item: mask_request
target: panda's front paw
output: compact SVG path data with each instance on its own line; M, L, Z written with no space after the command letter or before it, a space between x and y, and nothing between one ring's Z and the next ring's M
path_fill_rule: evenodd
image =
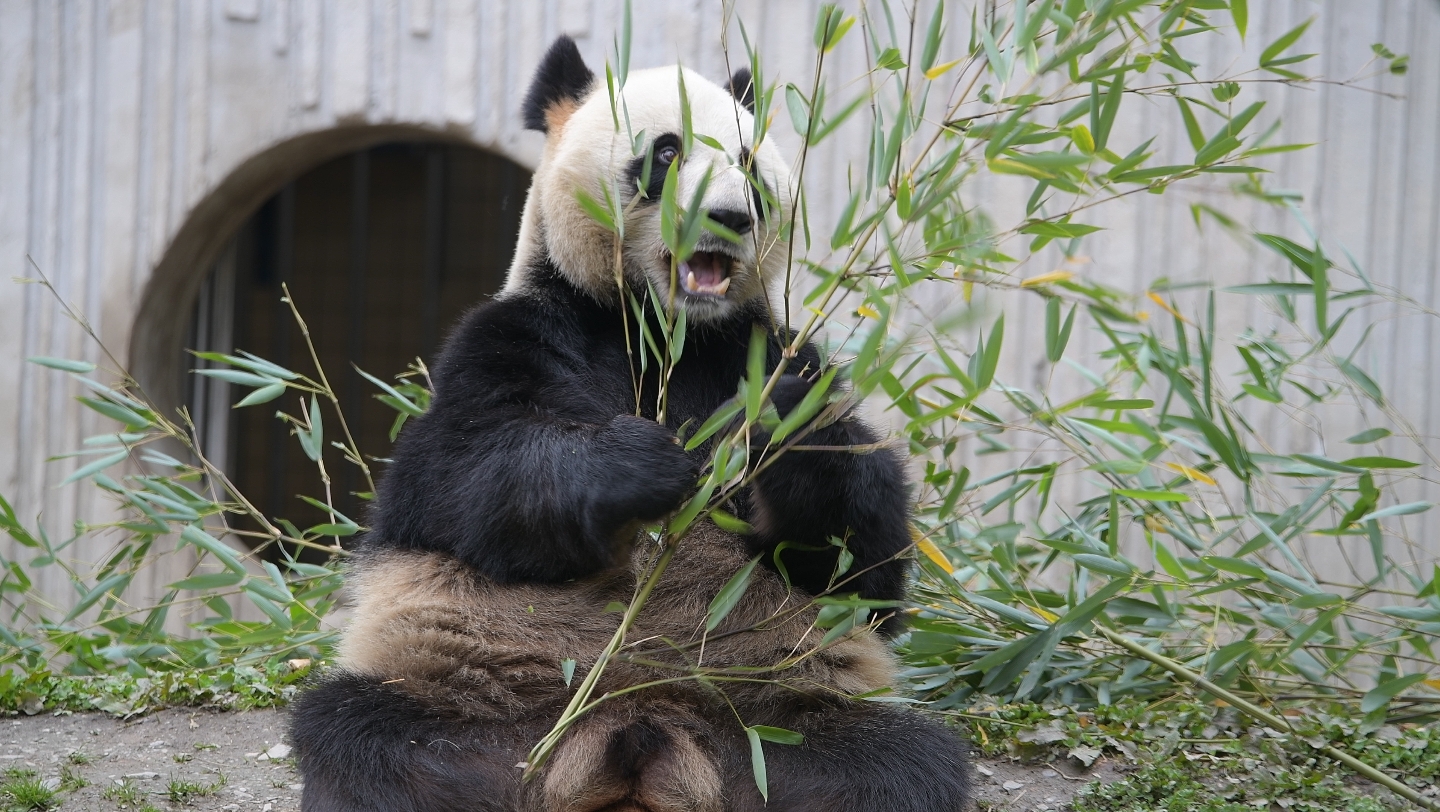
M601 431L598 440L597 469L592 472L595 479L598 506L607 517L618 522L659 519L678 507L695 486L699 473L699 465L687 455L673 431L653 421L629 415L620 415L610 420Z
M781 418L785 418L794 408L798 406L814 385L811 381L797 375L783 375L777 381L771 393L771 400Z

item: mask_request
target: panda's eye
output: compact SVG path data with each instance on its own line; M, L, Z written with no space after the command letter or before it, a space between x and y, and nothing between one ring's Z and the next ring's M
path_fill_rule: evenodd
M679 149L671 145L665 145L658 148L655 153L657 161L663 165L669 165L679 158Z

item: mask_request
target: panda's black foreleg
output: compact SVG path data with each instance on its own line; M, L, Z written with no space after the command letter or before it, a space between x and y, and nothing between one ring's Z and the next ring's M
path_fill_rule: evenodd
M867 426L848 417L816 428L798 440L798 446L780 453L760 472L750 495L749 515L758 532L754 543L769 557L779 544L791 542L779 555L792 583L813 594L858 592L863 598L898 601L904 597L910 540L908 525L908 494L904 469L895 451L878 445L879 436ZM787 414L808 393L810 382L795 376L785 376L777 384L771 396L781 414ZM846 572L836 572L842 551L830 539L841 539L854 560ZM891 620L882 629L898 631L898 621Z
M694 486L699 468L677 443L673 431L652 421L630 416L595 415L591 423L557 416L537 406L506 406L460 412L449 402L435 407L403 436L396 460L381 485L375 539L380 543L449 552L499 582L559 582L588 575L626 560L625 529L639 520L657 519L676 507Z
M487 741L482 732L441 717L401 691L360 676L341 674L302 694L292 706L290 735L303 779L302 812L507 812L518 809L521 787L517 768L519 742ZM494 726L493 735L512 738L513 726Z
M781 710L763 720L746 720L751 724L772 724L800 732L805 738L801 745L763 744L767 772L768 804L756 788L744 736L727 750L727 811L732 812L960 812L969 808L970 780L966 746L953 731L912 711L862 702L850 702L820 711L796 714Z

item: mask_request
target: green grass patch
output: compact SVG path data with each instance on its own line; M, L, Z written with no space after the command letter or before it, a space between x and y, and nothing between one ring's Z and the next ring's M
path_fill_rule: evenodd
M130 807L138 807L144 795L139 786L133 781L127 778L122 780L117 784L113 784L102 791L102 797L119 805Z
M3 772L3 780L0 780L0 799L9 811L28 812L32 810L49 810L58 808L60 804L58 792L45 784L34 770L10 769Z
M186 780L172 779L168 782L166 794L170 802L174 804L187 804L197 798L212 796L227 784L227 778L222 774L217 774L216 781L208 783Z

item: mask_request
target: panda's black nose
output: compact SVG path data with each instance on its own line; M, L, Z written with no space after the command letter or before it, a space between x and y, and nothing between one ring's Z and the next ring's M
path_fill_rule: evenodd
M707 213L710 219L738 234L742 235L748 233L752 227L752 219L747 212L723 209L712 209Z

